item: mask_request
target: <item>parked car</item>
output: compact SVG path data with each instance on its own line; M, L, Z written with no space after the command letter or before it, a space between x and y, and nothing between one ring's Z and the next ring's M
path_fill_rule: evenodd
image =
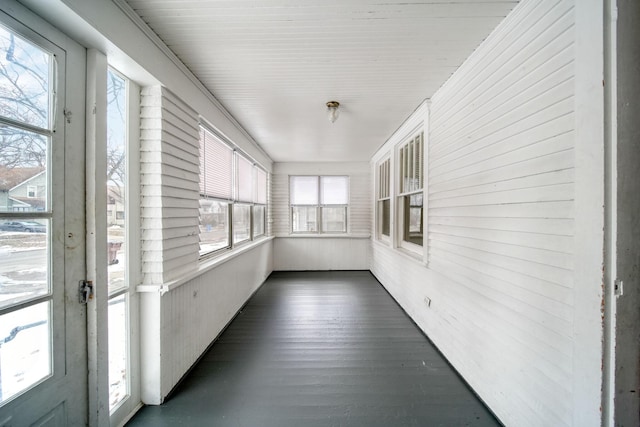
M23 232L46 233L46 226L42 224L35 221L7 221L0 224L0 231L10 231Z

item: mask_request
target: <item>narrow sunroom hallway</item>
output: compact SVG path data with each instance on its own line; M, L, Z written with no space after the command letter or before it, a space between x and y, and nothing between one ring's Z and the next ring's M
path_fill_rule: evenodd
M500 424L369 271L319 272L274 272L249 301L162 406L146 406L126 425L131 426L275 426L496 426Z

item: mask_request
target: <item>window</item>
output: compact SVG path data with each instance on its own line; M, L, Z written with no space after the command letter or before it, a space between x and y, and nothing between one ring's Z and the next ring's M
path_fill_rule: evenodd
M200 132L200 255L215 251L219 249L230 247L231 243L230 236L230 208L232 199L233 169L233 150L207 130L201 127Z
M229 146L207 129L201 126L200 135L200 256L225 248L229 248L264 235L267 197L267 172L255 165L252 160Z
M384 240L390 238L390 214L391 210L390 189L390 159L388 158L378 165L378 177L377 200L377 231L378 239Z
M254 238L265 235L266 231L265 229L266 215L267 191L267 173L263 170L256 167L255 182L255 195L252 218L253 218L253 236Z
M399 148L398 153L399 189L398 202L399 216L399 230L401 238L400 246L409 248L413 245L423 246L423 191L424 175L423 168L424 152L423 133L421 132Z
M30 198L36 198L37 196L37 187L35 186L27 186L27 197Z
M349 196L349 179L345 176L291 176L290 182L291 223L293 233L347 233L347 211Z

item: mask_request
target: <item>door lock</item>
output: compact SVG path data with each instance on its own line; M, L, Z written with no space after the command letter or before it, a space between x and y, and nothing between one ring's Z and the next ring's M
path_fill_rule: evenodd
M81 280L79 283L79 293L78 291L79 299L80 304L87 304L89 300L93 299L93 281Z

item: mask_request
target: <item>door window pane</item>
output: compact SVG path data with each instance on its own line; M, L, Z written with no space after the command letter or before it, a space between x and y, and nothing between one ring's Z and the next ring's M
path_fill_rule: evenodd
M52 374L50 331L49 316L51 303L47 301L22 309L5 314L0 316L0 404L27 389Z
M49 282L49 266L48 259L49 235L48 230L49 220L45 219L13 218L9 220L0 220L0 309L40 296L50 293Z
M0 94L0 115L27 124L46 129L50 129L50 73L52 58L51 54L42 50L33 44L23 39L18 35L0 26Z
M251 205L234 204L233 209L233 240L234 244L245 241L250 239L250 221Z
M49 137L3 124L0 128L0 212L43 212L48 210L48 179L47 162Z

